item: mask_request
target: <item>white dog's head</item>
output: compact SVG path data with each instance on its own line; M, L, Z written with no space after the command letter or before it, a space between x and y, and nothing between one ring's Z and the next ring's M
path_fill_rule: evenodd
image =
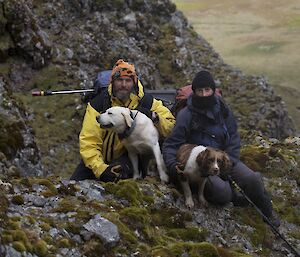
M133 122L133 118L131 117L131 113L129 109L124 107L112 107L108 109L103 113L96 117L96 119L100 125L100 127L106 129L110 128L116 132L117 133L123 133L126 129L131 127Z

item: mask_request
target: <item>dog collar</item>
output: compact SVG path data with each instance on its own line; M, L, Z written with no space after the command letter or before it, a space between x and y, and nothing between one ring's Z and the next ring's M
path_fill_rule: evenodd
M134 129L136 125L136 118L135 120L136 115L134 116L133 117L133 113L130 109L130 116L133 120L131 127L128 127L127 125L127 127L123 133L119 133L118 136L120 140L122 140L130 136Z

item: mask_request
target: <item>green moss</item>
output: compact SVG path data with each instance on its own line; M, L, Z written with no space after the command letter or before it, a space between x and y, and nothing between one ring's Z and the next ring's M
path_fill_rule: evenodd
M7 235L3 234L5 235L1 235L1 238L3 243L6 244L13 242L13 238L12 235Z
M53 212L60 212L65 213L69 212L76 211L77 207L77 205L73 202L76 200L71 201L70 199L64 198L66 199L62 199L59 203L57 207L53 209Z
M112 0L114 1L108 0L95 0L94 3L96 9L100 11L101 10L108 8L112 9L115 8L116 10L120 10L122 9L124 5L124 1L122 0Z
M19 229L15 229L17 230L10 230L9 229L8 234L12 235L14 241L18 241L22 242L26 249L26 250L30 251L32 248L32 246L25 232Z
M47 223L48 224L53 227L55 227L55 226L57 223L58 222L53 219L48 217L42 217L38 220L41 222Z
M131 203L131 205L137 206L143 202L143 195L138 186L136 181L132 180L122 180L117 183L108 183L104 184L105 190L109 193L113 194L120 198L123 198L127 200Z
M236 208L232 210L232 216L239 221L239 222L244 223L250 226L255 229L247 235L251 238L251 242L256 246L260 246L261 245L266 246L270 245L270 240L273 240L270 236L270 232L269 232L267 224L263 222L262 218L254 209L249 207L250 208L244 208L242 209Z
M46 256L48 251L47 248L47 243L43 240L39 240L35 243L37 244L34 244L34 253L39 256L41 257Z
M171 229L167 231L167 235L184 241L193 241L200 242L205 241L206 237L208 233L207 230L203 229L203 230L199 228L195 227L192 227L188 228L183 228Z
M28 216L26 217L29 223L33 225L37 222L36 221L32 216Z
M264 148L251 145L246 145L248 146L243 146L241 149L241 155L240 159L250 168L255 171L259 171L262 172L266 167L266 163L269 161L268 150Z
M55 244L57 242L54 242L53 238L49 235L45 235L41 238L47 243L48 246Z
M218 247L217 249L220 256L223 257L250 257L253 255L250 255L243 253L235 251L233 251L231 250Z
M36 179L32 179L31 182L33 184L37 184L46 186L50 191L53 195L57 195L58 193L58 191L54 184L48 179L40 178L34 178Z
M1 190L0 193L0 226L2 226L6 223L7 219L7 215L6 214L8 209L9 203L9 202L7 198L5 193Z
M51 227L48 223L43 223L39 225L41 226L40 227L42 230L47 232L48 231L52 228Z
M88 257L101 256L105 256L106 252L105 248L102 243L99 239L92 238L92 239L86 242L83 246L82 253L83 255Z
M24 143L22 133L23 128L24 130L24 122L21 121L16 118L11 116L9 117L5 115L2 113L0 113L0 151L10 158L12 158L16 152L20 149L24 147Z
M114 223L118 228L120 234L123 239L127 244L136 245L136 244L138 241L136 235L134 234L134 230L131 229L125 224L121 221L120 220L120 215L117 213L107 213L102 216Z
M69 239L65 238L61 238L63 239L60 239L57 243L60 248L69 248L71 245L71 241L70 243Z
M29 188L32 188L32 185L30 179L27 177L23 177L23 178L18 179L20 180L16 180L16 183L18 183L25 186Z
M164 247L158 247L152 250L152 256L163 256L161 257L170 256L182 256L184 253L191 257L220 257L217 248L213 245L209 243L205 242L199 243L194 243L190 242L184 243L180 242Z
M145 209L136 207L130 207L128 208L124 208L124 209L120 211L121 219L124 222L134 228L142 228L145 224L149 224L150 220L150 216L148 212Z
M14 221L20 221L21 220L21 216L14 216L9 218L11 219L9 220Z
M41 97L32 98L31 94L18 93L14 93L19 102L23 102L26 108L33 110L34 119L29 122L35 133L35 140L41 153L42 164L46 170L48 170L55 174L59 174L63 177L69 177L71 173L75 170L79 157L78 144L78 134L80 131L82 119L84 114L85 108L78 110L74 107L80 100L80 95L64 95L49 97L45 99ZM79 85L80 81L74 75L51 65L43 69L38 72L34 72L32 80L27 83L24 88L45 90L49 89L54 90L62 90L66 88L66 85ZM66 153L65 144L70 146L67 155ZM49 149L54 149L53 155L49 156ZM49 114L46 117L45 113ZM56 111L63 110L63 112Z
M12 203L18 205L23 205L24 203L24 199L22 195L14 195L12 198Z
M26 251L26 247L24 245L22 241L16 241L12 243L12 247L16 250L20 252L22 252Z
M20 229L21 227L20 222L18 221L9 220L8 223L9 228L16 230L14 229Z
M85 221L80 220L80 221L73 223L75 222L66 222L64 226L65 229L69 232L75 234L80 234L80 230L81 230L80 224L84 222Z
M92 218L93 214L91 210L87 209L85 209L79 208L77 211L77 215L75 216L77 221L80 222L86 222ZM89 208L88 204L87 203L87 208Z
M184 228L185 226L185 222L187 221L191 221L192 218L191 213L184 211L178 211L178 209L173 207L167 206L165 206L158 210L154 209L155 210L151 210L151 213L152 223L157 225L158 226L164 226L172 228Z
M293 231L289 232L289 235L294 238L298 240L300 240L300 232L298 231Z

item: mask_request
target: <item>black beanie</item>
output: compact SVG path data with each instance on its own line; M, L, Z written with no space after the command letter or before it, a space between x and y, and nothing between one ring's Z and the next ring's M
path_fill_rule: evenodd
M199 72L198 72L194 78L192 82L192 89L194 92L196 88L204 88L209 87L213 89L214 92L216 87L214 80L212 76L208 71L203 70Z

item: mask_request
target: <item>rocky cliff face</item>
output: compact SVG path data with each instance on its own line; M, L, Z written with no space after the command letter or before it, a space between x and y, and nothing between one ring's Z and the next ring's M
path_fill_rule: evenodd
M56 89L90 88L97 71L111 68L117 59L124 58L134 63L145 88L180 87L192 79L195 73L202 69L210 70L223 90L225 100L229 103L238 119L243 140L242 158L251 168L264 172L268 188L274 196L275 207L283 220L283 233L290 238L293 244L299 245L299 138L292 138L287 141L270 140L265 137L280 138L294 135L294 128L283 103L263 78L248 76L230 66L226 65L205 39L195 33L181 12L168 0L150 1L146 0L102 1L61 0L57 1L21 0L0 0L0 179L11 184L0 183L0 231L1 237L0 256L215 256L273 256L281 256L289 253L288 249L272 236L270 232L251 209L236 210L230 206L224 209L213 208L188 211L182 204L182 196L175 190L161 185L155 180L137 182L128 181L115 185L104 185L94 182L76 184L61 178L69 175L79 161L77 138L85 108L78 96L54 96L50 98L31 98L30 91L34 89ZM43 179L32 176L62 175Z

